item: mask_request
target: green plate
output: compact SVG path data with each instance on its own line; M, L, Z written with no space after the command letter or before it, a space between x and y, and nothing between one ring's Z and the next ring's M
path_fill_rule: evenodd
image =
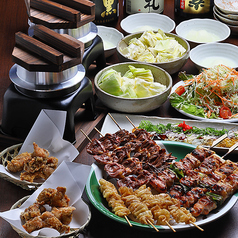
M92 204L101 212L105 215L118 222L128 225L127 221L125 219L118 216L111 212L110 208L108 207L106 199L104 199L99 189L99 184L96 177L94 170L92 169L86 184L86 189L87 195ZM207 223L217 219L224 215L227 212L234 206L236 202L238 197L237 198L238 193L234 194L225 204L217 209L215 213L210 213L205 219L201 217L200 219L198 216L196 223L199 226ZM180 142L163 141L162 143L164 144L168 152L177 157L179 160L185 157L185 155L191 152L196 146ZM182 223L178 224L177 223L172 227L176 230L185 230L190 229L195 227L195 226ZM148 225L144 225L133 221L130 221L133 227L141 228L146 230L155 231L153 227ZM168 226L155 226L161 231L168 232L173 232Z

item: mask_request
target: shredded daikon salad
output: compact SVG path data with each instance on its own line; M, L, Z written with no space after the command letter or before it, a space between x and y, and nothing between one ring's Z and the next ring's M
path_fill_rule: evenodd
M199 75L195 76L191 75L187 75L184 73L179 74L180 79L184 80L184 86L178 87L172 95L171 93L170 99L171 105L176 108L180 109L189 114L201 117L213 119L227 119L238 118L238 73L235 69L222 65L218 65L208 69L204 69Z

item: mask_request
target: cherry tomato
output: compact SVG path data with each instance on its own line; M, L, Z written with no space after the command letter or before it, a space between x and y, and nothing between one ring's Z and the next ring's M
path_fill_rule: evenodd
M222 108L221 106L220 113L220 117L224 119L228 119L232 114L230 109L228 107L224 106Z
M176 90L175 88L175 93L177 93L180 97L185 91L185 89L183 85L179 86Z

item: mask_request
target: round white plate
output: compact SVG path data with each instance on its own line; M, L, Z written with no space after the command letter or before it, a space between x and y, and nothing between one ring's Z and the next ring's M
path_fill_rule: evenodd
M182 114L186 116L197 120L201 120L213 122L223 122L225 123L228 122L226 123L230 122L228 123L237 122L238 120L238 118L232 119L210 119L197 116L187 113L182 110L178 109L174 107L174 109L175 109ZM180 81L177 83L172 87L171 94L176 90L179 86L184 85L184 82L182 81Z

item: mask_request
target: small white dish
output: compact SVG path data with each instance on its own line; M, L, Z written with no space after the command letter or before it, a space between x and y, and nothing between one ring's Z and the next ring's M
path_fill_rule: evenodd
M197 18L188 20L182 22L175 28L176 34L185 39L189 42L191 49L200 44L207 43L209 43L222 42L230 36L230 28L225 24L221 22L211 19L200 19Z
M220 11L216 8L214 6L214 10L213 12L216 17L222 22L226 24L231 25L238 26L238 19L234 20L236 19L233 19L227 18L225 14ZM238 18L238 15L237 16Z
M221 11L218 7L214 6L213 11L215 13L221 16L230 20L234 20L237 21L238 19L238 14L227 14Z
M114 54L116 51L117 44L119 43L119 42L124 36L121 32L116 29L112 27L101 26L97 26L98 30L98 34L101 38L103 42L104 48L105 57L107 58Z
M137 13L128 16L122 20L120 24L122 29L127 33L129 34L144 31L151 30L158 31L158 29L160 29L165 32L169 33L173 31L175 27L175 23L172 19L165 15L156 13Z
M190 51L190 58L191 60L196 66L199 70L203 68L208 68L221 64L237 69L238 67L238 60L237 56L238 54L238 47L232 44L224 43L213 43L209 44L205 44L199 45L194 48Z
M236 0L215 0L214 2L215 6L216 6L223 12L227 14L231 13L232 14L238 14L238 1Z

